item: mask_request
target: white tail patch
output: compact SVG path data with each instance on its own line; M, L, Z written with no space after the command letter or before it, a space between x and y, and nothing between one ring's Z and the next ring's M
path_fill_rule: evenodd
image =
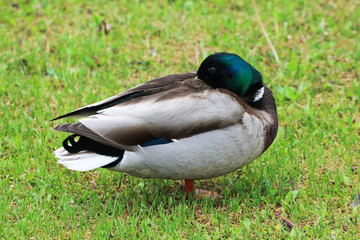
M71 170L83 171L87 171L95 169L101 167L117 160L119 158L117 157L106 156L86 151L82 151L78 153L70 153L67 151L62 147L60 148L54 152L55 157L58 158L58 163L59 163L67 168Z

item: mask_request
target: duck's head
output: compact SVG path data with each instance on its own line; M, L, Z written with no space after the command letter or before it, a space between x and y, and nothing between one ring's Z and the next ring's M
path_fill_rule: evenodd
M251 103L259 101L262 97L264 92L264 88L261 73L248 63L236 54L222 52L220 53L216 53L209 56L202 62L197 72L197 77L209 85L215 88L224 88L231 91L247 102Z

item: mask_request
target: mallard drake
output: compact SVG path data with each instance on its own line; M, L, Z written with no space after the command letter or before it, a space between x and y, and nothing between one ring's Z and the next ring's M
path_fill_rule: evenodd
M124 172L137 177L148 178L185 179L186 198L190 192L194 193L193 180L214 178L237 170L260 156L273 142L277 134L278 122L275 101L270 90L263 83L262 74L236 54L222 52L210 55L201 64L197 73L185 73L169 75L151 80L117 95L96 103L84 107L53 119L55 120L67 117L81 117L78 122L57 125L54 130L72 133L55 153L59 163L72 170L85 171L101 168L106 168L113 171Z

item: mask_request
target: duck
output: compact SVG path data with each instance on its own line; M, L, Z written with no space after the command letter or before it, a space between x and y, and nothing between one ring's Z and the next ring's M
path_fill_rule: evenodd
M194 188L194 180L203 180L219 177L235 171L250 163L264 153L274 141L278 128L278 120L275 100L271 91L263 82L261 73L237 54L224 52L219 52L206 57L196 72L173 74L153 79L105 100L81 108L55 118L50 121L77 116L77 121L56 125L54 130L71 134L63 140L62 146L53 153L60 164L71 170L88 171L100 168L126 173L132 176L144 178L157 178L177 180L185 180L185 197L201 198L205 196L220 196L217 192L208 191Z

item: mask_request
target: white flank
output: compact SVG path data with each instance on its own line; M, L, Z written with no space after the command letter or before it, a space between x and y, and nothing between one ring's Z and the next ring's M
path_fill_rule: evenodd
M101 167L117 160L118 157L105 156L90 152L86 151L82 151L78 153L70 153L66 151L62 146L61 148L60 148L54 152L55 157L58 158L58 163L62 164L62 165L71 170L83 171L87 171L95 169Z
M126 172L131 175L146 178L185 179L207 179L217 177L234 171L244 166L261 155L264 148L264 137L266 124L268 124L266 118L260 119L245 112L243 116L243 124L238 124L225 128L202 133L186 138L180 139L172 143L143 147L139 148L135 151L126 151L122 160L110 170L122 172Z
M264 87L263 87L258 90L257 91L254 98L253 102L256 102L262 99L264 92Z

